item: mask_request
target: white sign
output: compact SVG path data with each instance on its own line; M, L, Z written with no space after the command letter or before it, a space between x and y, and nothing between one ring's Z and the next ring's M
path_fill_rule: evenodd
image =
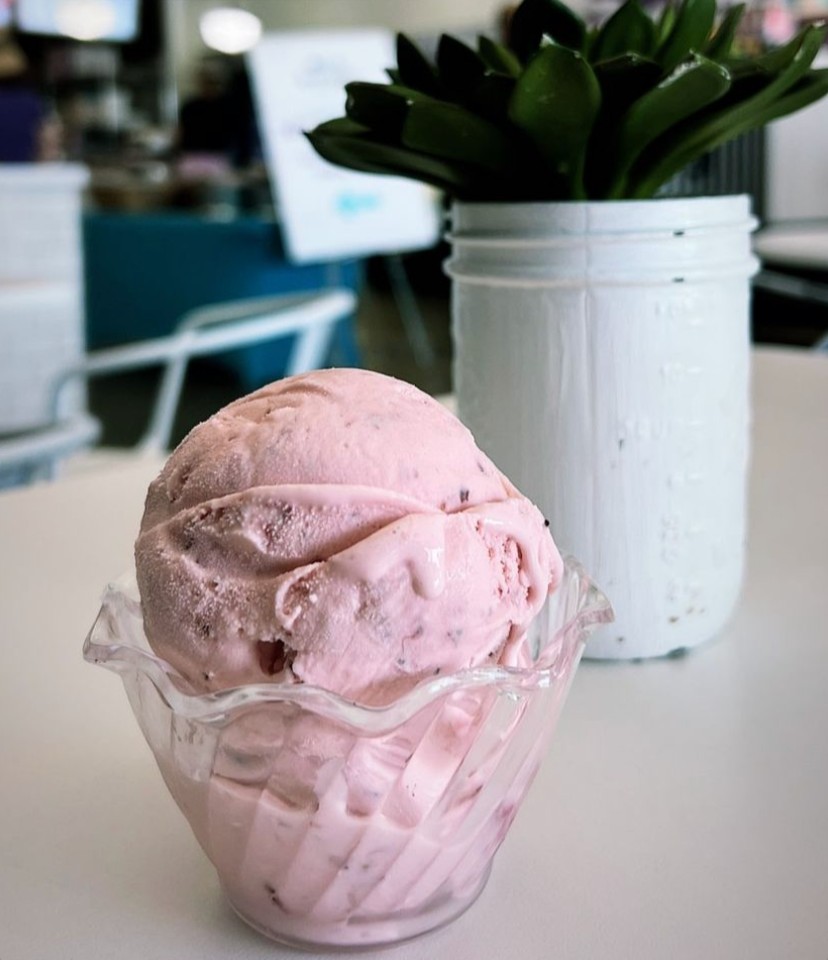
M388 82L384 70L395 62L392 34L379 30L303 31L267 34L248 56L263 145L289 257L300 263L388 252L399 252L433 246L439 237L440 219L437 196L429 187L402 178L370 175L336 167L318 156L303 134L320 123L344 115L345 84L352 81Z

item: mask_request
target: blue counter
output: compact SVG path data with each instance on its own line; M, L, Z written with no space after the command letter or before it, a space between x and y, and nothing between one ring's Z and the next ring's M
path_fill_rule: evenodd
M298 265L287 262L277 224L251 217L227 221L180 213L139 214L87 212L84 223L87 346L92 349L169 334L186 311L203 305L238 299L318 290L342 285L358 292L363 278L360 261ZM245 390L253 389L282 375L290 346L289 339L227 353L220 359L237 373ZM338 324L330 364L360 366L352 316Z

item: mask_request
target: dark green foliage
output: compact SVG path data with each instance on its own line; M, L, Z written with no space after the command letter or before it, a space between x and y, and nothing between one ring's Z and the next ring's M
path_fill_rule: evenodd
M638 0L627 0L598 28L592 30L560 0L524 0L513 16L508 46L480 36L476 50L450 36L441 37L435 65L403 34L397 38L397 66L388 71L391 84L352 83L347 86L346 117L324 123L307 135L318 152L331 162L362 171L405 176L427 182L462 200L493 201L649 198L687 165L728 140L814 102L828 92L828 72L810 68L827 30L821 25L807 26L787 45L754 58L736 57L732 46L745 4L730 8L716 24L716 0L675 0L654 22Z

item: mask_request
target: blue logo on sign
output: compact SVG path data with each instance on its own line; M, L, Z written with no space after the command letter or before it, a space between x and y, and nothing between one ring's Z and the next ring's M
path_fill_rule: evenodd
M336 198L335 203L337 211L344 216L353 216L374 210L380 206L380 199L378 195L352 192L340 193Z

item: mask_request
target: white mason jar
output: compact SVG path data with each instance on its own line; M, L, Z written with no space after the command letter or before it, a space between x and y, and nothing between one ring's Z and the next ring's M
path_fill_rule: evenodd
M749 277L758 269L749 240L755 225L746 196L639 201L505 204L455 204L447 271L453 279L454 379L459 415L494 461L546 513L559 548L581 560L613 602L617 620L591 637L585 655L607 659L656 656L704 642L718 634L736 605L743 572L749 420Z

